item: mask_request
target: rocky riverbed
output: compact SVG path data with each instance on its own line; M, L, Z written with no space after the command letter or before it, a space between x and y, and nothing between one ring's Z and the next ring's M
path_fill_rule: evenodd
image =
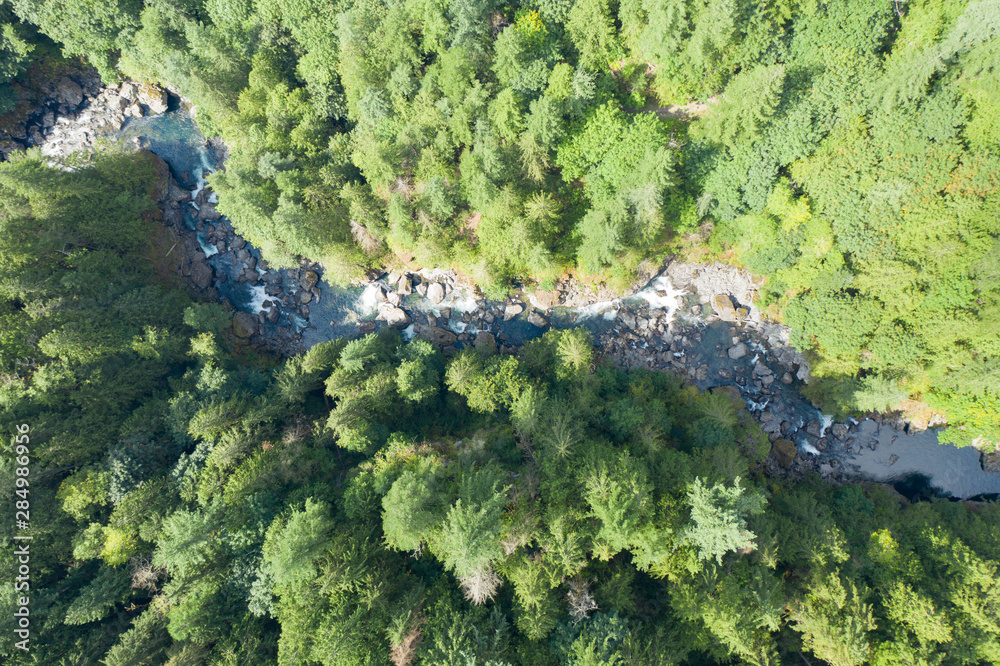
M237 338L286 356L327 339L362 335L386 327L398 328L405 338L424 337L450 356L468 345L508 354L551 327L585 326L592 331L598 350L621 367L673 371L702 389L722 389L738 395L773 445L766 463L771 473L798 477L813 470L831 481L853 480L861 476L885 482L923 473L939 491L961 498L1000 491L1000 475L996 453L984 456L982 468L974 459L978 452L937 445L933 431L921 434L898 416L875 416L875 420L833 422L802 397L798 388L811 380L807 358L789 344L789 329L769 321L753 303L760 281L746 272L722 264L698 265L673 261L645 267L636 285L624 296L565 277L550 290L514 290L505 301L489 301L452 270L393 271L370 275L365 283L346 288L325 282L323 266L303 260L298 268L273 270L256 249L240 237L215 207L216 197L206 183L206 175L225 161L225 146L202 138L182 101L161 88L129 82L103 89L88 78L74 87L61 82L51 100L26 125L27 145L35 145L56 161L106 140L155 153L160 175L156 195L163 224L154 241L165 271L179 278L196 299L222 302L233 311L233 333Z

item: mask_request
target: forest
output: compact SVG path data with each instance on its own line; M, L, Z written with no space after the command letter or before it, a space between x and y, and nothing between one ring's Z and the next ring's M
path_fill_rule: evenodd
M491 666L784 664L973 666L1000 663L1000 517L995 502L908 501L887 486L776 478L763 473L770 443L743 405L723 391L699 392L668 373L616 370L582 330L551 331L509 356L469 350L452 357L390 331L320 344L291 359L274 359L234 337L222 306L198 302L157 279L148 250L158 215L151 191L155 167L143 154L109 150L56 170L34 150L0 164L0 483L7 517L31 498L31 652L13 648L16 558L11 526L0 534L4 663L76 665L362 664ZM641 264L671 256L735 264L767 279L758 298L814 362L809 397L837 416L927 406L946 415L957 444L1000 442L1000 6L993 0L197 0L0 0L0 114L15 109L29 80L69 63L93 65L108 84L126 77L166 85L191 102L200 129L229 146L225 168L211 177L219 208L275 268L320 260L329 278L346 282L403 257L413 265L458 268L497 300L516 283L548 287L562 274L625 289ZM30 427L31 479L18 486L15 425Z
M33 35L95 65L108 82L122 76L169 85L192 101L205 136L221 135L232 153L224 171L213 178L221 209L275 267L294 265L300 255L324 263L331 279L347 281L400 256L424 266L459 267L493 297L501 297L514 281L548 285L567 270L585 280L628 286L639 263L673 253L739 264L768 279L759 297L814 356L814 374L824 379L811 396L829 412L932 408L954 425L947 436L959 443L1000 441L999 365L1000 198L1000 8L991 0L775 0L771 2L684 0L200 0L5 0L1 79L15 76L31 53Z
M29 484L17 484L15 438L6 439L0 469L7 514L31 498L31 652L14 649L7 630L2 645L5 663L79 665L420 664L482 666L830 663L835 666L1000 663L1000 513L995 502L907 501L886 485L832 485L814 475L797 483L761 473L771 445L741 401L722 390L702 394L670 373L618 370L596 353L585 329L551 331L509 356L471 348L449 359L423 340L404 344L394 328L350 341L332 340L282 362L260 354L232 334L227 312L156 284L146 248L155 211L149 191L155 169L145 153L106 153L69 171L50 168L37 156L0 164L2 285L18 296L5 302L1 421L30 434ZM2 546L4 627L17 608L15 543L5 528Z

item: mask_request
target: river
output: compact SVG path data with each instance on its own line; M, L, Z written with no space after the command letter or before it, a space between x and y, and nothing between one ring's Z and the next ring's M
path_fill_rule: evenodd
M910 497L936 495L962 499L1000 495L1000 474L983 472L978 451L939 443L935 430L909 434L871 420L834 424L799 393L800 381L774 381L795 365L785 361L794 350L745 326L716 320L704 294L675 285L667 274L660 274L630 296L573 307L547 308L543 327L528 319L533 309L529 297L521 295L522 312L506 319L504 314L511 301L500 303L483 300L449 280L443 271L410 276L416 284L446 283L448 294L436 303L416 291L399 297L399 305L413 322L401 330L408 340L415 334L415 325L450 331L456 339L448 346L458 348L471 343L475 335L487 331L503 345L511 348L542 334L546 327L587 326L604 350L640 359L649 367L681 370L701 389L735 384L753 414L771 431L796 443L801 471L816 471L826 476L891 483ZM213 269L216 289L238 309L259 317L259 335L289 334L301 349L338 337L355 336L386 324L375 321L385 297L394 297L394 286L384 276L366 285L344 288L320 278L304 308L299 301L305 269L271 271L255 248L239 243L256 264L257 276L247 277L232 242L232 229L225 217L211 224L231 240L213 244L199 225L196 205L187 204L184 217L189 230L195 234ZM110 134L112 139L140 143L168 162L178 182L197 193L204 187L207 174L220 167L220 155L207 143L189 114L174 101L166 114L127 119L121 129ZM268 300L281 311L271 322L260 312ZM747 345L747 354L734 360L727 351L740 341Z

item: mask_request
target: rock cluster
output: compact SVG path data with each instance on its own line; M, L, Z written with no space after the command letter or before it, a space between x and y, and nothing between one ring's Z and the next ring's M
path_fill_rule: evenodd
M127 118L163 113L168 110L169 97L166 91L152 84L142 84L130 81L104 87L95 71L88 70L65 75L55 81L40 83L36 96L23 99L16 110L0 121L0 153L4 158L12 152L31 147L41 147L43 154L50 156L65 156L78 151L91 149L99 138L121 129Z

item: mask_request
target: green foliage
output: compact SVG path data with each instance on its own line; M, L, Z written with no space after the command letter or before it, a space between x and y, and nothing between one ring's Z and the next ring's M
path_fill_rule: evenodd
M850 581L845 585L838 575L834 573L811 583L808 596L792 611L796 629L803 634L803 644L818 657L835 666L858 666L868 660L870 655L870 644L867 633L876 628L871 607L865 603L865 591L859 591Z
M527 379L521 371L518 360L510 356L497 356L482 360L475 351L464 351L449 363L446 375L446 382L450 390L464 396L473 410L486 413L493 412L503 407L511 408L528 385Z
M428 345L389 333L317 346L264 374L228 354L225 312L154 285L146 250L153 223L151 156L104 153L51 167L32 152L0 165L0 410L4 423L31 423L33 532L32 631L36 658L105 664L441 664L792 663L805 658L835 664L998 664L996 506L937 502L900 503L878 488L768 478L760 456L769 443L722 395L695 396L666 373L616 371L602 360L583 331L551 331L513 356L463 351L449 361ZM211 179L223 211L274 267L297 267L302 256L325 263L327 275L345 282L381 265L389 252L467 271L489 294L504 298L512 281L552 283L568 264L627 283L642 258L685 249L719 256L767 278L763 294L811 358L810 396L839 412L896 407L912 396L947 414L954 438L1000 440L997 376L1000 245L996 223L1000 98L996 3L943 0L755 3L675 0L546 0L524 7L472 0L369 3L304 0L79 3L68 0L14 0L0 9L0 85L35 86L52 39L114 80L123 75L173 86L196 104L201 129L226 140L232 157ZM0 90L0 110L17 109L20 91ZM13 456L3 455L0 476L11 491ZM0 605L15 607L9 585Z
M720 483L709 487L698 476L688 489L687 499L691 510L691 523L683 533L684 538L696 548L700 559L714 559L721 564L723 555L729 552L742 550L753 546L756 535L747 529L746 518L750 515L762 512L765 500L762 494L744 489L738 477L730 489Z
M130 580L127 569L122 567L116 568L104 566L97 575L80 593L67 608L64 621L68 625L80 625L100 620L106 617L127 595L130 585Z

